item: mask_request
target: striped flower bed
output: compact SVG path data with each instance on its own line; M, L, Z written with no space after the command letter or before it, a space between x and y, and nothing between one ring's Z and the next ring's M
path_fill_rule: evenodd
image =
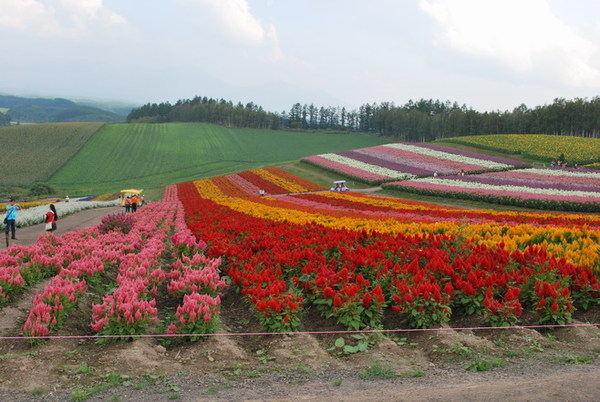
M418 179L409 181L386 183L385 188L396 189L424 194L466 199L481 200L503 204L548 209L579 211L600 211L600 173L590 171L555 169L526 169L506 172L493 172L477 175L430 178Z
M304 161L334 172L371 184L377 184L397 180L409 180L417 177L430 176L437 172L440 175L451 175L462 171L470 173L507 170L526 167L526 164L516 161L469 153L429 144L397 143L359 149L355 150L324 154L303 158Z
M300 193L314 191L323 191L325 188L302 178L292 175L281 169L276 167L268 167L266 168L254 169L224 176L213 177L205 180L210 181L219 188L224 195L234 197L258 196L260 190L264 190L266 195L296 193Z

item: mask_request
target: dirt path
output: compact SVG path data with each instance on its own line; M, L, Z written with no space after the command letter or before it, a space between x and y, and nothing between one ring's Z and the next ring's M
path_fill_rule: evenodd
M57 224L56 236L82 228L89 227L98 224L105 215L124 211L122 207L106 207L104 208L97 208L80 211L74 214L60 218ZM9 239L9 246L14 244L21 245L29 245L35 243L38 239L40 235L44 233L44 224L40 223L35 225L23 228L17 228L16 236L17 240ZM2 234L2 248L6 247L3 232Z

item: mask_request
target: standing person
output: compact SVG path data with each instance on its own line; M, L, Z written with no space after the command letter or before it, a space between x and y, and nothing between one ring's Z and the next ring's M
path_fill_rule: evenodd
M128 213L131 211L131 200L130 196L127 196L125 200L125 212Z
M56 222L58 219L58 215L55 207L53 203L49 205L49 211L45 214L46 229L44 229L48 232L54 232L57 228Z
M5 225L5 229L6 247L10 246L9 245L9 232L11 232L11 238L16 240L16 224L15 226L17 216L16 211L20 208L18 204L14 202L14 198L10 198L9 202L6 207Z
M133 195L131 199L131 212L135 212L137 211L138 199L137 195Z

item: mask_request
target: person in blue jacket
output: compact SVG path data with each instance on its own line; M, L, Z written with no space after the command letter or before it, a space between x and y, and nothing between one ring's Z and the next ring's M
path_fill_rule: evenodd
M17 215L16 211L20 208L18 204L11 198L6 206L5 225L5 229L6 245L8 248L9 242L9 232L12 234L11 238L16 240L16 226L15 224Z

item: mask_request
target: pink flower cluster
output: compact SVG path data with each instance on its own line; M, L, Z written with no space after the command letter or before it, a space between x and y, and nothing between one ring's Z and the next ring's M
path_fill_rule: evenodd
M171 266L171 271L166 275L170 280L167 286L168 292L183 297L182 303L178 306L175 316L175 321L168 326L167 334L189 334L191 340L196 340L199 334L211 333L215 331L219 322L218 317L222 291L227 288L227 283L219 276L219 268L221 264L221 258L210 258L202 254L208 245L203 241L196 239L186 225L178 225L176 220L176 234L171 237L172 249L172 255L176 260ZM181 206L180 210L183 216L183 207Z
M136 223L127 236L135 247L133 251L122 256L118 268L117 287L112 293L104 296L101 304L92 305L92 330L105 335L138 335L146 332L149 325L156 321L158 312L155 299L159 285L163 282L166 276L161 267L160 258L166 249L165 241L170 230L176 214L176 209L180 206L175 202L161 202L149 204L136 213Z
M189 294L194 292L208 294L215 296L227 287L225 281L220 277L218 269L221 263L221 258L214 259L207 257L203 254L195 254L191 257L183 256L171 265L172 271L166 276L171 280L166 289L171 293L179 295Z

